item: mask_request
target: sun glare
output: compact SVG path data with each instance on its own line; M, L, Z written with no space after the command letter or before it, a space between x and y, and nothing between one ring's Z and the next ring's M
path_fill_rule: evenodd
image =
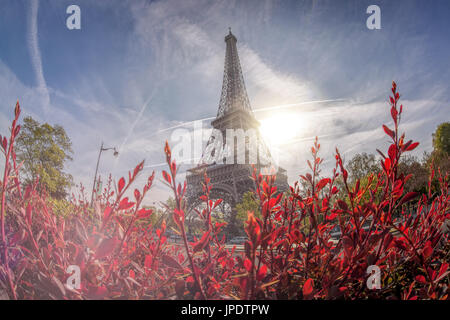
M273 145L278 145L283 144L293 139L298 136L301 131L303 127L303 122L301 118L297 115L293 114L279 114L260 120L260 132L263 137L265 141Z

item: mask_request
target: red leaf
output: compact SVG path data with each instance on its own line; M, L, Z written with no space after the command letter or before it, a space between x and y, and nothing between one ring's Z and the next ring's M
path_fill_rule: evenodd
M391 144L388 150L388 154L390 159L392 160L396 159L397 151L396 145L395 144Z
M137 218L139 219L143 219L147 218L151 215L153 211L151 209L147 209L143 208L139 210L138 210L137 214Z
M135 204L134 202L130 202L128 201L128 197L127 197L123 199L122 199L119 204L119 210L126 210L131 208Z
M171 177L164 169L162 172L163 177L169 185L170 183L171 185Z
M417 275L415 278L416 281L420 283L425 284L427 283L425 277L422 275Z
M419 142L414 142L416 143L413 143L406 148L406 151L411 151L415 149L419 144Z
M410 192L408 193L404 196L400 202L400 205L413 199L419 195L419 193L417 192Z
M383 124L382 126L386 134L390 136L393 140L395 136L395 133L385 125Z
M177 269L183 269L183 268L175 259L168 255L163 255L162 258L162 262L166 265L172 268Z
M337 187L335 186L333 186L332 191L332 193L333 195L338 193L339 191Z
M398 113L395 107L392 107L391 109L391 113L392 119L395 121L393 122L397 122L397 119Z
M314 287L313 289L314 284L312 279L310 277L305 283L303 287L303 296L306 297L310 296L312 294Z
M390 103L392 104L396 103L395 102L394 98L390 96Z
M431 256L433 252L433 247L432 249L431 244L430 242L426 242L428 243L426 244L424 249L423 250L423 256L426 261L430 256Z
M134 194L136 201L139 201L141 196L140 191L137 189L135 189L134 192Z
M267 267L266 265L262 265L258 271L257 276L257 280L259 281L263 280L267 273Z
M411 145L412 141L413 140L409 140L408 142L401 144L401 148L403 152L404 151Z
M443 263L440 268L439 273L434 282L438 282L439 281L446 276L449 272L446 272L449 266L449 264L447 263Z
M245 269L249 272L251 272L252 268L252 265L251 261L247 258L246 260L245 258L244 265Z
M17 100L15 108L15 119L18 119L19 116L21 111L20 109L21 109L20 107L19 100Z
M142 161L142 162L138 164L135 168L133 172L133 180L137 175L141 170L142 170L144 165L144 161Z
M317 185L316 188L317 188L317 192L318 192L329 183L331 182L331 179L327 178L323 178L325 179L320 180Z
M201 251L205 247L208 242L210 233L210 229L208 232L204 233L201 239L194 245L193 250L195 252Z
M347 211L348 209L347 203L344 201L339 199L338 201L337 199L337 202L340 208L343 210Z
M5 151L6 151L7 147L7 138L5 137L3 137L2 146Z
M375 150L381 155L384 160L386 157L379 149L378 149Z
M391 166L391 162L390 158L386 158L384 162L384 166L386 170L386 171L390 170Z
M29 203L26 208L26 218L29 225L31 226L32 222L32 210L31 203Z
M343 172L343 176L345 182L346 180L347 182L348 174L347 170L344 169Z
M21 126L19 125L15 128L14 133L14 137L17 137L20 131Z
M174 161L172 161L171 167L171 171L172 173L176 173L177 169L176 162Z
M268 204L266 201L265 206L267 205L267 211L269 207L270 208L274 208L280 201L283 195L282 193L279 193L277 197L275 198L271 198Z
M337 212L334 212L329 215L328 214L326 218L329 222L330 221L334 220L337 216Z
M119 180L118 187L119 193L121 193L125 185L125 180L123 177Z
M185 216L184 215L184 211L176 209L174 209L173 219L174 219L177 224L177 225L181 226L181 225L184 221Z
M106 223L109 219L112 211L111 206L110 208L109 206L105 208L103 215L103 223Z
M213 206L213 208L215 208L220 204L222 203L223 199L220 199L216 200Z

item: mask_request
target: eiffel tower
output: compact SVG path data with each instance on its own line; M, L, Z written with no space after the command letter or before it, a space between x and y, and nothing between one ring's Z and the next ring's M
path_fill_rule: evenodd
M225 36L226 51L222 91L217 116L211 123L213 131L198 165L187 172L187 191L188 203L191 207L200 203L199 196L203 193L202 186L205 170L213 186L211 193L211 198L222 198L234 212L235 205L241 201L244 193L250 190L254 190L254 182L251 178L253 170L252 165L262 172L262 168L269 168L275 166L272 157L259 132L259 122L254 117L246 90L236 45L237 41L236 37L232 34L230 29L229 34ZM288 189L286 170L279 166L276 175L276 183L279 191L284 191ZM244 137L238 135L243 133Z

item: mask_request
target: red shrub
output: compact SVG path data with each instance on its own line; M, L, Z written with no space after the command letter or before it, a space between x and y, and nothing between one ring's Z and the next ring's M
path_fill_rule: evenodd
M202 199L205 209L196 212L203 223L203 235L192 243L188 242L185 229L186 185L176 182L177 167L167 143L165 149L169 172L163 171L163 178L174 194L176 206L172 213L177 230L183 240L182 246L167 244L165 221L158 230L141 221L153 213L140 206L154 179L153 173L143 188L134 190L134 200L124 196L143 168L143 161L130 173L127 180L121 177L114 191L110 183L93 212L86 201L79 198L72 214L65 218L54 214L47 204L45 196L37 192L36 183L22 190L14 150L14 141L20 129L18 122L20 107L17 103L9 141L0 137L6 158L1 194L0 289L15 299L100 299L104 298L151 299L233 299L359 299L367 297L397 299L448 299L449 272L448 267L449 242L442 230L443 223L450 217L448 207L448 174L438 176L440 188L436 196L431 193L432 172L430 178L428 194L403 193L404 184L412 177L398 174L397 167L401 155L416 148L419 143L405 140L405 135L398 132L403 106L398 107L399 95L393 82L390 109L395 128L382 127L392 141L386 157L380 150L382 171L376 178L373 174L364 188L358 180L353 187L347 183L348 175L338 150L336 150L336 165L330 178L319 178L321 159L318 155L320 144L316 141L312 149L313 162L307 161L312 172L300 177L309 187L305 192L297 181L285 195L277 193L274 176L262 176L254 169L255 193L260 202L261 220L249 212L244 231L249 235L242 254L225 248L225 238L218 238L224 224L212 223L211 213L222 201L210 199L211 180L205 175ZM374 265L381 269L381 290L369 290L366 285L368 267ZM80 266L82 286L78 289L65 286L71 265ZM343 180L346 196L339 200L336 180L341 175ZM329 233L338 224L342 233L339 240L333 241ZM417 208L410 212L404 204L418 198Z

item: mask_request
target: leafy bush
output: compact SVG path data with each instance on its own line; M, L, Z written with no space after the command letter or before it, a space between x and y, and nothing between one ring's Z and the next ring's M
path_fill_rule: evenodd
M70 140L63 127L56 125L52 126L47 123L42 124L30 117L25 117L19 134L15 139L15 144L14 148L16 153L18 162L23 162L20 170L25 183L33 183L39 175L39 181L38 190L42 184L42 187L52 198L63 199L67 196L67 190L71 187L73 179L71 175L64 172L65 163L72 160L71 154L73 153Z
M398 164L401 156L417 147L417 142L407 141L399 131L400 116L404 111L394 82L390 102L390 112L394 125L393 129L382 125L391 142L386 156L382 151L381 171L369 176L363 185L358 180L350 186L340 153L336 150L336 165L330 178L319 178L321 159L319 155L320 145L317 140L312 148L312 161L308 161L311 172L301 176L302 181L309 188L306 192L300 188L301 182L296 182L286 194L277 193L273 176L262 176L254 169L255 195L261 209L260 215L249 211L245 227L248 238L242 253L226 246L224 237L218 237L226 224L212 221L211 213L222 201L210 199L211 181L205 174L202 197L203 209L197 212L203 226L202 236L189 243L185 227L185 199L186 183L177 182L177 166L167 142L164 150L169 170L163 172L164 181L173 191L175 204L171 214L175 228L182 239L182 245L168 244L165 221L155 228L141 220L151 221L152 210L140 207L154 180L154 172L142 188L133 190L133 200L125 195L143 168L143 161L116 185L105 190L93 214L87 201L81 198L73 202L73 212L69 215L56 215L48 205L44 194L37 191L35 182L23 190L18 175L20 165L15 162L14 142L20 130L18 123L20 108L17 103L9 140L5 137L1 139L6 159L1 192L1 242L0 287L10 298L21 299L285 299L355 299L372 298L395 299L448 299L449 273L448 269L449 239L442 226L449 217L448 172L431 172L427 193L404 193L405 183L412 178L398 173ZM369 290L366 285L368 268L371 264L381 268L381 290ZM81 268L81 287L77 289L64 285L69 277L68 268L72 264ZM329 233L338 224L343 234L339 240L333 241ZM336 180L341 175L346 202L340 198ZM431 184L436 174L439 187L438 194L431 194ZM419 200L414 211L405 204L415 198Z

